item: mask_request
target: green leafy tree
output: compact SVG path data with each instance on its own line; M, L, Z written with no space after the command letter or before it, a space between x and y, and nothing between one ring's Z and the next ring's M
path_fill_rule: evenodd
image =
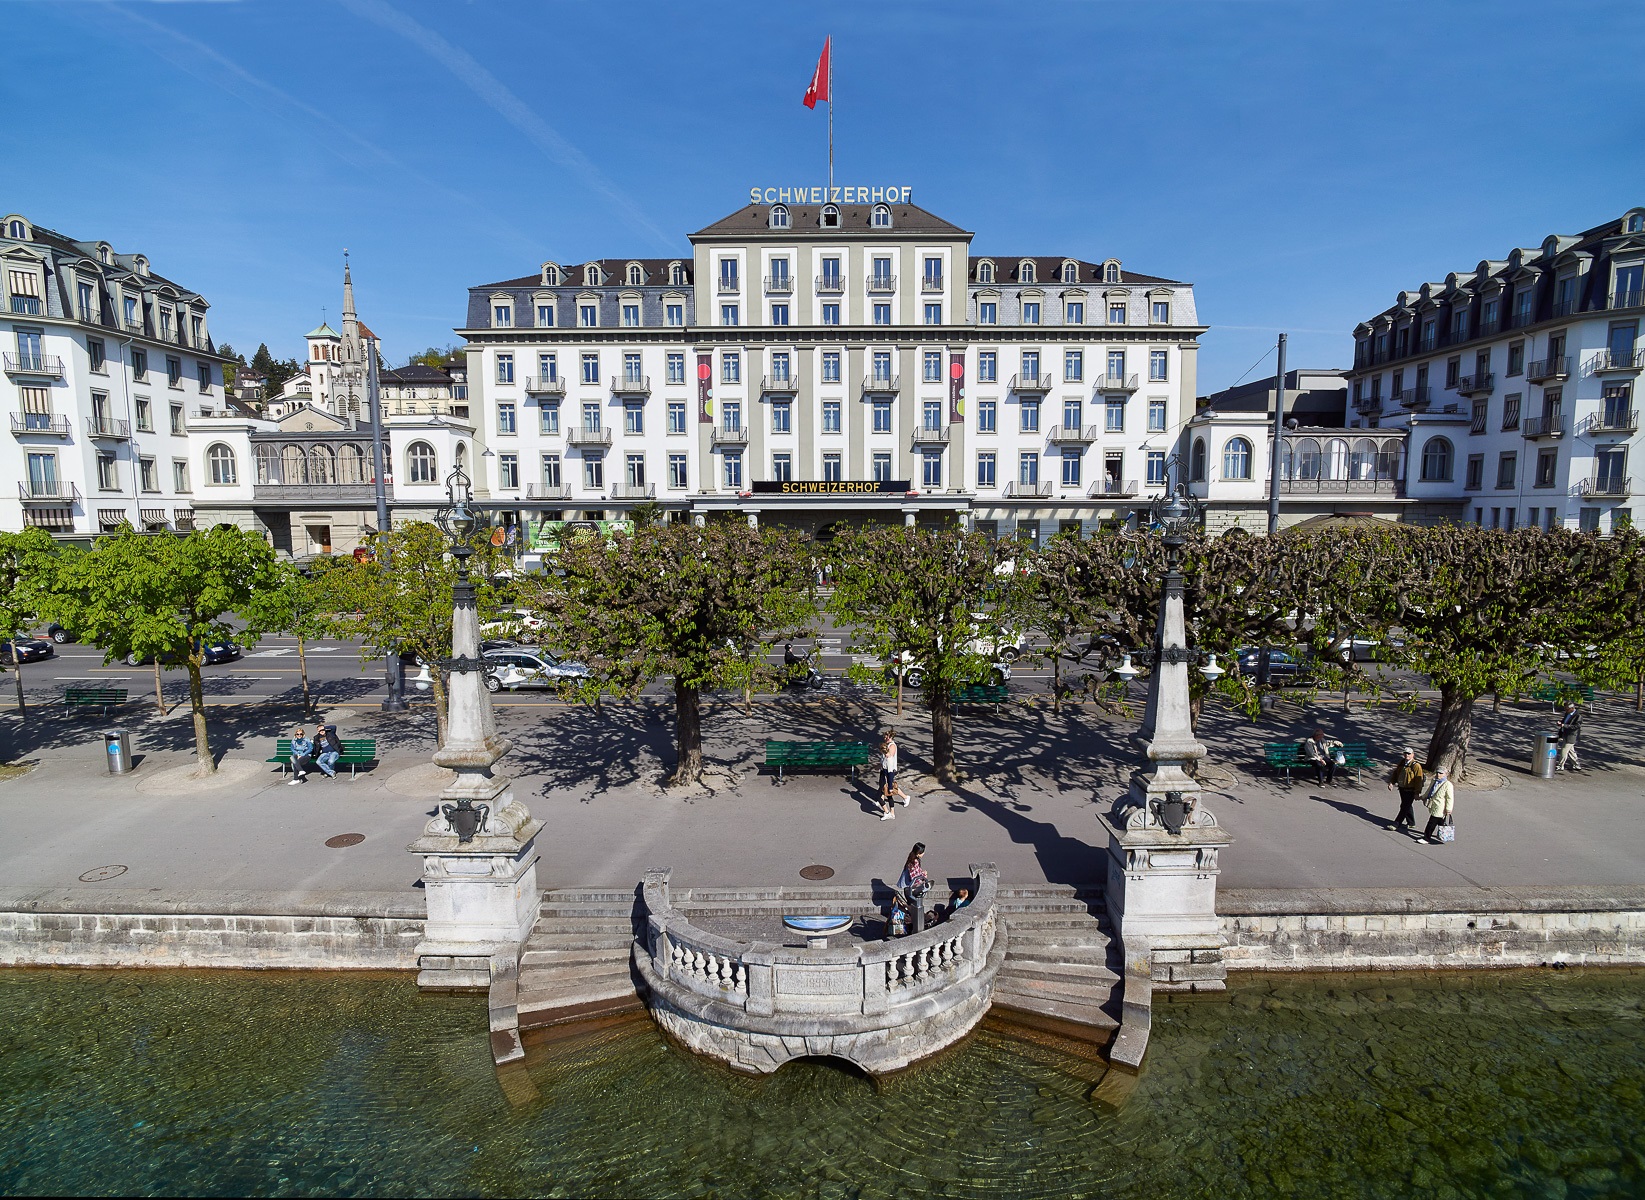
M16 533L0 533L0 638L14 642L36 624L50 591L58 556L58 546L46 531L36 528ZM13 665L18 711L25 711L21 666L13 654Z
M1606 562L1589 583L1596 593L1585 599L1584 607L1590 611L1583 626L1592 639L1582 642L1583 632L1574 632L1564 650L1568 657L1562 663L1577 679L1592 686L1633 691L1636 711L1645 710L1645 541L1636 530L1630 529L1616 533L1604 543Z
M265 342L260 344L251 361L251 367L266 376L267 380L263 398L268 399L277 396L287 381L304 370L302 366L296 359L279 360L272 355Z
M934 773L946 787L959 782L954 753L952 691L988 677L992 659L978 643L981 630L972 614L979 611L1010 612L1012 574L999 569L1014 556L1015 546L950 526L936 528L874 525L839 532L831 544L834 589L827 606L840 626L854 629L854 648L895 664L904 653L924 668L920 688L932 720Z
M444 369L458 352L456 348L450 347L443 350L437 347L431 346L423 351L410 356L407 365L421 365L437 369Z
M331 635L337 626L323 577L337 561L328 557L315 559L308 574L288 562L277 563L274 584L257 594L243 615L266 633L289 635L295 638L300 671L303 712L314 710L306 658L306 643Z
M224 360L222 365L223 379L225 390L233 389L239 369L247 365L244 356L236 351L230 344L224 343L216 349Z
M65 556L54 573L52 594L47 603L54 617L105 652L105 662L130 657L163 659L180 663L187 670L197 756L196 775L210 775L217 769L209 745L201 671L205 645L231 639L254 645L261 632L253 621L238 630L230 619L250 611L255 596L278 583L273 552L262 538L228 526L181 536L141 535L129 528L99 539L91 551Z
M444 745L447 726L446 672L436 665L452 655L452 589L458 578L457 562L449 553L450 543L445 534L431 523L411 522L372 537L373 558L363 561L344 559L314 579L320 608L333 614L327 626L339 636L361 639L361 662L370 662L392 653L411 652L429 667L439 740ZM499 576L510 563L502 551L490 544L489 531L478 531L471 540L475 552L468 562L475 585L481 622L495 619L504 603L507 585Z
M704 526L656 522L605 537L574 537L560 545L553 574L529 577L520 584L521 599L545 617L552 633L545 633L566 655L589 665L590 678L569 693L593 701L605 690L631 698L658 677L672 676L675 700L677 760L669 784L698 781L703 771L701 699L704 690L749 688L754 680L779 677L767 660L773 644L811 628L816 612L808 563L795 536L781 529L751 528L741 522L716 522Z

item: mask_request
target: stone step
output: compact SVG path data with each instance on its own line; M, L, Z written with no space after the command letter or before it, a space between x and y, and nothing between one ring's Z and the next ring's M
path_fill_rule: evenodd
M557 987L522 989L518 997L517 1004L522 1026L526 1024L525 1014L564 1008L574 1008L605 1001L638 997L633 981L626 974L620 978L615 976Z
M1108 928L1107 923L1086 914L999 914L1011 931L1028 935L1046 934L1067 936L1073 931L1080 936L1104 936Z
M519 1030L524 1031L625 1013L643 1011L646 1004L630 986L626 991L614 991L606 996L573 995L533 998L529 1003L523 999L519 1007Z
M997 888L997 895L1001 901L1026 900L1101 900L1105 892L1101 885L1008 884L1002 883Z
M996 978L994 988L996 995L1026 997L1102 1007L1114 996L1116 979L1110 974L1106 979L1096 976L1083 979L1064 975L1048 976L1012 974L1002 970Z
M1103 963L1056 963L1041 961L1013 959L1009 953L997 977L1001 980L1026 981L1050 983L1065 983L1078 986L1101 987L1111 989L1119 982L1120 976Z
M629 932L609 932L599 931L577 932L545 931L540 930L532 934L528 942L528 948L539 950L588 950L625 948L632 944L633 938Z
M1093 1004L1072 1002L1022 994L996 986L993 995L993 1009L1056 1019L1074 1026L1105 1030L1118 1028L1118 1022L1100 1007Z
M567 903L591 901L598 902L613 902L626 901L633 904L637 896L637 888L605 888L590 887L586 888L567 888L545 889L543 893L544 902Z
M591 989L599 993L619 985L633 987L632 975L626 964L619 969L606 965L592 965L574 968L527 968L521 971L518 992L522 998L551 994L558 991Z
M539 915L543 919L558 918L581 919L611 919L632 920L635 915L635 904L631 899L622 902L565 904L545 902L540 906Z
M1108 966L1111 961L1118 963L1119 957L1105 941L1100 944L1085 944L1057 945L1019 938L1013 933L1008 946L1006 960L1007 964L1032 964L1054 966L1065 964L1087 966Z
M534 942L528 942L520 958L520 967L559 965L577 965L597 963L628 963L630 956L630 946L589 949L558 949L537 946Z
M1051 1060L1049 1064L1078 1072L1080 1062L1102 1061L1102 1052L1114 1036L1117 1025L1095 1025L1083 1022L1070 1021L1051 1015L1019 1009L1006 1008L996 1003L988 1012L988 1026L1019 1041L1038 1046L1069 1056L1069 1061L1061 1063Z

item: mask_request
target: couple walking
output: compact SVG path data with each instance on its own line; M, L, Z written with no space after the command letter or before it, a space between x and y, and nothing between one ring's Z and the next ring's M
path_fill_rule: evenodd
M1417 840L1430 844L1438 844L1449 839L1438 836L1440 829L1452 828L1452 815L1454 803L1454 788L1446 768L1439 768L1430 779L1426 777L1422 766L1415 760L1413 747L1404 747L1401 760L1392 770L1387 778L1388 789L1398 789L1401 801L1400 810L1390 828L1415 830L1414 804L1420 795L1430 815L1424 833L1417 836Z
M897 784L898 758L898 747L889 728L882 733L878 748L878 754L880 762L879 819L884 820L895 819L894 804L908 805L911 797Z

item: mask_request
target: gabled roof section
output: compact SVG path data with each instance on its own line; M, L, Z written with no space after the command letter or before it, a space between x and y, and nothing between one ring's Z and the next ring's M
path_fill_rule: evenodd
M1034 269L1033 286L1046 286L1064 283L1062 273L1065 263L1074 262L1079 267L1077 284L1096 287L1103 285L1103 264L1060 256L1010 255L971 255L968 261L968 282L977 283L977 265L985 260L994 263L994 285L1020 284L1021 263L1032 262ZM1121 282L1107 286L1156 285L1187 286L1184 282L1135 272L1121 267Z
M688 253L670 258L611 258L556 263L562 275L562 283L546 287L577 288L586 286L623 287L635 286L627 283L627 268L632 264L639 264L644 274L643 287L690 286L693 276L692 256ZM518 278L471 286L471 291L507 288L543 288L540 272ZM598 285L585 285L583 281L584 271L591 261L599 267L605 283ZM683 266L685 282L682 286L670 284L669 269L676 262Z
M690 235L691 239L730 237L763 237L775 240L792 240L800 236L867 234L898 237L914 234L971 237L969 232L915 205L897 203L889 205L893 223L890 229L875 229L870 222L875 205L836 205L840 215L840 226L823 229L820 224L821 205L789 205L790 223L788 228L770 229L769 224L771 206L751 204Z
M322 325L304 335L307 338L340 338L341 335L330 327L328 323L322 323Z

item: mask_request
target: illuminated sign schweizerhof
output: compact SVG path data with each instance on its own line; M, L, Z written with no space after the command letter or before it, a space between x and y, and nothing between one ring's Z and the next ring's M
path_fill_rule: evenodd
M831 187L818 185L793 187L754 187L750 189L750 202L754 204L821 204L827 202L843 204L911 203L912 187L893 185L889 186L837 185Z

